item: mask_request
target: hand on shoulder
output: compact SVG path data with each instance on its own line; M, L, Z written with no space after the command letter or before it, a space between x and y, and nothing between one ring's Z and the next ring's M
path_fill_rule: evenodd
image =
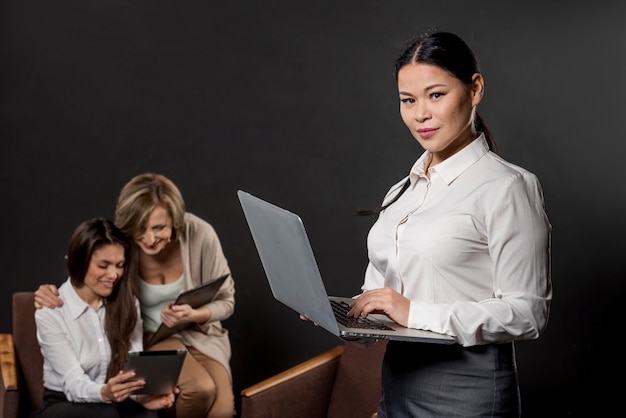
M34 305L36 309L40 309L44 307L52 308L59 307L63 306L63 302L59 295L58 289L55 285L51 284L41 284L35 292L34 299Z

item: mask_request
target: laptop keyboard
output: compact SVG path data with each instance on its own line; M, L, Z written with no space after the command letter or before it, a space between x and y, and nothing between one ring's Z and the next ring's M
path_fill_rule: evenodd
M350 309L349 305L345 302L332 299L330 302L337 321L344 326L354 328L366 329L381 330L394 330L381 322L380 322L365 318L348 318L347 314Z

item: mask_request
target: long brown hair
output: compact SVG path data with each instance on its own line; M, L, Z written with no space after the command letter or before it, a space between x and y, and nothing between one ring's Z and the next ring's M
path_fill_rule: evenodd
M136 264L129 240L123 232L115 226L112 221L102 218L94 218L83 222L75 229L70 239L67 252L66 266L72 285L77 288L82 288L94 252L104 246L109 245L121 245L124 250L125 263L123 273L115 285L111 294L104 299L106 310L104 327L111 349L111 359L107 371L107 380L118 373L123 368L127 353L130 348L130 337L137 323L137 314L135 302L136 290Z

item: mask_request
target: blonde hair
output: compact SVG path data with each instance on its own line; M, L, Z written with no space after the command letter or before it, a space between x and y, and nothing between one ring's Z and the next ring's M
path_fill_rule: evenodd
M186 207L183 197L177 186L169 179L162 175L154 173L144 173L134 177L127 183L123 187L119 194L115 211L115 224L128 236L133 236L145 229L148 217L156 207L161 206L167 210L172 219L172 240L176 240L183 232L184 218Z

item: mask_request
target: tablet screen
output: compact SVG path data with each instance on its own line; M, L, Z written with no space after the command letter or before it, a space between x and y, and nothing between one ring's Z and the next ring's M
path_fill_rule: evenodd
M138 379L143 378L146 382L145 387L133 393L138 394L157 394L172 393L177 383L180 372L187 350L158 350L155 351L129 352L127 356L124 371L129 371L134 370Z

